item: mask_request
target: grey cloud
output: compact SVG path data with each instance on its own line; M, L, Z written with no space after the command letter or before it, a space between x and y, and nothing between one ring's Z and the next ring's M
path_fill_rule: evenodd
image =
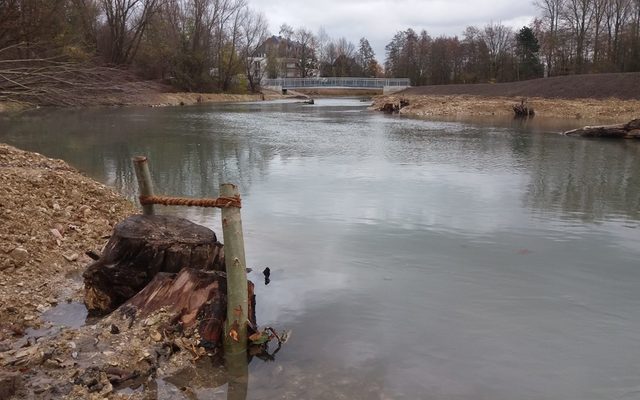
M418 31L425 29L431 36L448 35L461 35L465 27L471 25L481 26L487 23L500 21L515 28L528 24L537 13L535 6L529 1L518 3L508 0L378 0L372 1L352 0L293 1L277 0L250 0L250 6L264 12L270 23L271 31L276 35L281 24L286 23L294 27L304 27L315 32L322 26L331 37L336 38L343 36L356 44L361 36L368 37L380 62L384 59L384 47L397 31L412 28Z

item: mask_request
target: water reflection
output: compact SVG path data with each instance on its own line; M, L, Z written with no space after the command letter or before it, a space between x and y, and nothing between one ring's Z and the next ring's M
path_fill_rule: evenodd
M206 357L200 358L168 377L155 381L156 398L163 399L184 398L188 399L211 398L230 400L247 400L249 378L247 353L228 355L225 361L214 357Z
M219 184L224 181L238 182L243 193L250 194L252 182L263 180L271 168L282 169L301 157L349 159L348 164L365 175L376 169L376 173L397 172L397 166L408 165L427 168L435 174L448 176L465 185L461 179L467 174L488 174L512 180L528 177L529 182L523 202L534 211L565 211L565 217L596 221L610 214L638 220L640 190L636 172L640 161L638 143L592 141L561 137L548 133L554 126L556 132L583 122L570 121L475 119L472 125L467 122L413 120L367 113L355 99L308 106L288 103L228 105L212 113L210 106L158 109L106 109L30 112L2 118L0 122L1 140L73 162L75 166L133 198L136 184L129 159L138 154L148 155L155 182L160 191L188 196L215 196ZM447 165L454 166L446 171L437 172Z
M568 142L560 146L558 141L545 141L535 137L531 139L530 178L525 199L525 205L530 207L535 211L561 211L565 217L579 219L586 222L601 221L609 217L624 217L634 220L640 219L640 178L637 173L640 169L640 148L637 143L625 141L600 141L563 138Z

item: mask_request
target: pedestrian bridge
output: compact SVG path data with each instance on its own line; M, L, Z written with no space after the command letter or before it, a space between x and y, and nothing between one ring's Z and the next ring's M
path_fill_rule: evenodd
M310 77L306 78L287 78L265 79L261 80L261 86L270 89L280 91L284 89L319 89L323 88L340 89L382 89L384 94L391 93L404 89L410 86L410 80L407 78L371 78L349 77Z

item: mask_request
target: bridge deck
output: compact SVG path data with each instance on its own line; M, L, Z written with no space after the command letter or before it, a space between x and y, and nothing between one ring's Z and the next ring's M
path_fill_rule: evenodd
M373 88L398 87L407 87L411 85L409 79L401 78L366 78L344 77L322 77L318 78L290 78L262 79L262 86L269 86L282 87L283 89L296 88Z

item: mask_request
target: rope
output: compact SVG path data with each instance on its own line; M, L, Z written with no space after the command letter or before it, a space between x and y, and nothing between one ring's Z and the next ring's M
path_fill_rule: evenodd
M153 204L169 206L207 207L214 207L221 208L234 207L241 208L241 200L239 196L233 197L220 197L212 199L202 199L186 198L163 196L140 196L139 200L142 205L153 205Z

